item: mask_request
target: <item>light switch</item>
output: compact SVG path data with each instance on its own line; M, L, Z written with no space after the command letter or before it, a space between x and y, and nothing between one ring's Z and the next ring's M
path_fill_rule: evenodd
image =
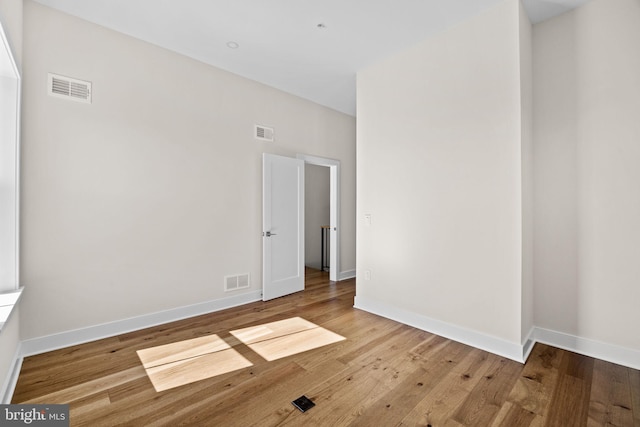
M372 223L372 218L371 214L365 214L364 216L365 220L365 224L366 226L370 226Z

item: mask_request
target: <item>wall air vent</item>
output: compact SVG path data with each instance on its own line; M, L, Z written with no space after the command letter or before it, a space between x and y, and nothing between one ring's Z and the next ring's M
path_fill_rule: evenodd
M231 276L225 276L224 281L224 288L225 292L237 290L242 289L249 288L250 284L250 276L248 272L244 274L237 275Z
M84 81L50 73L48 75L48 93L52 96L84 103L91 103L91 82Z
M264 141L273 142L274 140L274 130L275 129L260 125L255 125L255 131L254 135L256 139Z

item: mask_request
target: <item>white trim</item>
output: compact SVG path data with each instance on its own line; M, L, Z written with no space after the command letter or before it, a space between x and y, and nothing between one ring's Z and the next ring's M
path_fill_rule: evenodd
M177 308L98 325L42 337L25 340L21 342L21 357L29 356L118 335L200 315L206 314L261 300L261 291L257 290L248 293Z
M19 376L23 360L22 353L21 343L18 343L16 350L13 357L10 369L0 392L0 403L5 404L11 403L13 395Z
M0 332L8 320L13 312L19 301L22 294L24 288L22 286L17 290L12 292L4 293L0 294Z
M640 370L640 351L597 341L560 332L537 327L534 327L534 337L535 341L566 350L609 362Z
M341 272L338 280L340 281L349 279L357 277L356 276L356 270L354 269L350 270L349 270Z
M523 345L514 343L492 336L434 319L429 317L392 306L386 303L363 297L356 296L354 302L354 307L423 330L478 348L524 364L523 351Z
M10 231L13 233L13 249L9 251L14 258L13 267L10 273L10 286L5 282L6 275L0 285L1 292L18 290L20 282L20 185L21 116L21 91L22 87L20 71L16 62L2 22L0 20L0 49L3 55L0 59L0 77L8 79L12 81L6 110L4 100L0 106L3 113L8 115L6 123L12 118L16 122L11 126L6 126L4 130L0 132L0 143L5 144L4 137L11 142L11 146L15 151L15 157L9 160L13 163L14 178L13 182L14 192L11 196L16 197L12 202L15 219ZM7 265L3 265L3 269L8 267ZM8 186L9 183L2 183Z
M340 278L340 235L341 231L340 220L341 209L340 204L341 175L340 168L340 161L338 160L302 154L297 154L297 158L304 161L307 164L329 167L330 171L330 221L331 231L336 231L330 233L330 271L329 273L331 281L344 280Z
M528 358L530 354L533 349L536 342L534 338L535 332L535 327L532 327L531 329L522 343L522 357L525 362Z

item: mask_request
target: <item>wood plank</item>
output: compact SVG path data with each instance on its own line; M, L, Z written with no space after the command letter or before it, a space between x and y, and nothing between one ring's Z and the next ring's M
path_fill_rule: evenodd
M629 369L628 371L631 394L632 408L634 419L634 427L640 427L640 370L633 370Z
M176 425L192 416L216 419L240 409L238 402L244 402L253 394L258 397L251 397L251 401L262 399L260 389L271 383L275 385L279 383L279 379L299 375L302 371L295 363L287 362L274 365L265 364L200 381L184 386L157 393L149 382L146 391L139 388L133 391L124 384L118 389L111 390L109 395L120 394L120 398L112 399L111 410L100 410L88 417L81 418L73 421L91 426L91 420L99 420L107 425L142 425L147 426L156 423L167 425ZM273 398L269 394L266 399Z
M230 345L213 333L213 335L179 341L172 343L139 350L138 349L137 353L143 365L147 369L184 360L222 351L230 348Z
M97 380L105 376L117 373L124 369L132 368L140 364L138 359L116 337L86 344L26 358L23 364L19 380L23 387L18 387L12 398L17 401L27 401L39 395L50 393L62 388L76 386L90 380ZM69 365L73 365L73 369L69 369ZM47 373L44 377L41 373ZM61 364L62 359L65 363Z
M515 426L522 427L539 427L543 426L543 417L531 411L524 409L522 406L516 405L510 402L506 402L501 408L491 425L493 427L498 427L502 426L509 427Z
M207 353L199 356L164 364L146 368L146 372L150 379L156 391L162 391L192 383L198 381L252 366L253 364L233 349L228 349L211 353Z
M31 403L54 404L66 404L100 392L104 392L110 388L142 377L146 377L145 369L141 366L128 369L93 380L90 380L80 384L65 388L27 400L15 402L16 403Z
M602 361L596 360L594 366L588 417L588 425L599 426L620 426L633 425L634 421L632 395L628 372L626 368Z
M168 408L159 408L148 416L131 420L131 425L175 425L179 423L187 425L246 425L246 417L254 412L262 416L264 406L272 402L276 396L273 392L278 386L282 379L297 375L302 372L301 368L293 362L288 362L275 365L265 370L261 376L254 376L251 380L241 382L219 394L199 396L195 399L183 399L180 406L172 405ZM293 406L290 410L293 414ZM244 403L239 405L238 401Z
M570 352L563 352L557 383L552 397L548 414L545 422L547 426L555 426L578 427L587 425L594 359Z
M560 351L551 347L541 344L536 344L529 358L511 392L507 399L511 403L518 406L524 410L532 412L543 417L546 415L550 402L558 377L558 370L560 362Z
M74 419L74 420L84 415L93 413L95 411L109 407L111 403L108 391L104 391L76 400L70 406L70 418Z
M73 426L198 425L248 426L305 425L359 425L364 426L393 425L466 427L473 425L513 426L640 425L640 372L537 343L526 365L504 360L498 356L353 308L355 279L337 283L329 282L327 274L308 270L307 289L303 292L266 302L258 302L30 357L25 358L12 403L69 403ZM332 344L270 361L265 360L229 332L298 317L347 339ZM195 372L209 371L216 363L194 360L207 354L207 337L214 335L253 365L158 392L154 388L137 353L141 350L193 340L192 345L178 344L180 348L162 347L149 359L151 364L165 366L176 352L198 366ZM318 405L303 415L290 402L305 393Z
M248 347L268 361L271 361L305 352L317 348L325 346L345 340L345 338L341 336L323 328L314 328L305 330L299 332L249 344Z
M352 361L345 370L316 386L309 389L308 395L317 404L305 419L310 423L318 425L350 425L363 413L396 385L401 377L401 372L406 361L410 359L406 353L398 352L397 347L411 343L416 343L423 338L423 332L408 327L400 333L390 336L384 346L374 353L367 352ZM286 420L282 425L297 425L298 416ZM413 363L415 369L419 368L419 364Z
M308 330L318 328L318 325L300 317L293 317L273 322L265 323L255 326L230 331L231 334L243 343L247 345L282 337Z
M498 413L501 407L505 404L508 394L512 389L523 367L516 362L506 359L500 359L495 361L488 371L472 390L462 404L456 410L452 415L453 419L466 426L486 426L490 425Z
M467 398L476 385L480 382L499 359L498 357L473 348L465 357L455 364L449 361L457 358L457 354L452 355L443 350L440 362L434 365L434 369L447 371L446 375L430 390L426 392L423 398L401 421L400 425L412 426L417 425L444 425L448 420L452 420L452 415Z
M421 341L407 352L407 356L399 360L394 369L393 381L388 381L391 390L383 395L378 401L374 402L371 410L358 414L358 418L354 421L354 425L370 425L378 423L384 424L391 423L400 416L414 407L423 397L426 392L436 386L447 373L454 368L455 363L425 363L429 358L434 357L434 353L439 353L442 359L458 359L472 351L471 347L448 341L448 345L442 346L432 346L426 344L437 342L439 337L429 334L422 337Z

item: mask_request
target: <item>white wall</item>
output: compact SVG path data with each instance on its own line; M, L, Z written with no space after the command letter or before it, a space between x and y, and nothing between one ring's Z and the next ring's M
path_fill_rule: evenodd
M317 269L321 269L321 226L330 225L330 171L328 167L306 164L305 167L305 265ZM328 259L324 262L328 263Z
M358 204L357 263L358 275L356 305L362 307L384 307L387 311L434 320L437 324L470 331L503 342L512 349L519 347L522 339L522 208L521 107L519 2L509 0L470 20L433 37L408 50L372 66L358 74L358 133L357 142ZM364 214L371 214L371 226L365 226ZM372 279L363 280L368 269Z
M21 69L22 61L22 52L23 36L22 32L23 26L23 0L2 0L0 3L0 19L13 52L14 58L19 69Z
M535 272L536 286L535 321L538 326L595 341L638 351L640 347L640 309L640 265L638 259L640 235L640 86L640 4L637 0L594 0L585 6L534 27L534 84L536 91L534 106L535 224Z
M522 4L520 4L519 22L520 38L520 70L521 122L522 189L522 323L521 334L523 339L528 338L534 326L534 269L533 248L534 242L533 213L534 196L533 155L533 65L532 26Z
M261 289L261 155L262 151L291 156L301 153L341 160L342 170L342 269L355 269L355 122L354 118L45 7L26 0L24 50L24 120L22 240L22 278L26 288L21 306L23 337L28 339L222 298L224 275L249 272L253 281L249 292ZM90 106L47 96L45 87L48 71L93 82L93 102ZM252 137L254 123L275 127L275 143L259 142Z
M2 327L0 334L0 402L4 403L2 399L14 368L16 352L20 344L20 321L19 308L16 307L7 321ZM22 18L23 12L22 0L2 0L0 3L0 20L12 49L13 55L19 69L21 69L22 63L22 30L23 22Z

